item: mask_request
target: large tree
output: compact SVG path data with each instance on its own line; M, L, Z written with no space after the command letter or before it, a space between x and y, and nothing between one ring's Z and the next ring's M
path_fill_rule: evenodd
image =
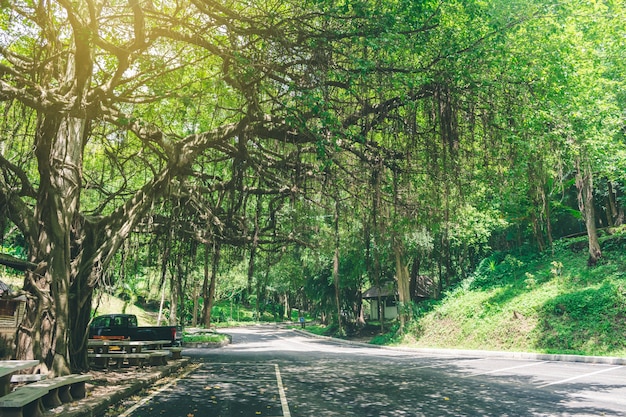
M373 185L376 210L386 210L384 200L398 202L403 197L393 185L395 174L414 175L404 158L419 150L421 159L434 167L429 184L443 184L430 206L441 230L448 230L452 204L463 195L462 156L476 145L472 139L462 148L458 129L465 113L456 110L481 86L465 74L468 58L479 72L486 53L482 46L528 15L514 7L495 13L495 6L478 1L424 2L294 2L290 1L234 3L196 0L164 1L23 1L2 3L0 16L7 33L0 38L0 97L11 120L3 133L0 157L0 210L20 231L28 248L28 262L37 266L26 273L27 315L18 332L18 357L42 359L42 366L58 375L86 367L85 340L93 290L124 240L147 217L155 218L156 203L167 198L182 202L187 220L183 231L213 251L213 270L217 271L218 248L230 244L250 249L250 276L259 244L297 241L300 233L285 229L279 218L281 207L298 204L296 198L322 192L330 165L335 165L331 199L320 197L316 203L340 217L345 206L326 203L342 201L355 185L345 186L356 176ZM376 167L377 178L359 173L363 167ZM371 233L385 232L374 214ZM398 268L407 268L398 244ZM336 251L341 243L337 224L334 231ZM336 296L341 286L340 277L335 274ZM341 270L338 251L334 274ZM467 128L468 139L476 132Z
M239 22L253 33L253 23L226 8L211 8L210 14L202 2L164 5L157 11L151 2L101 2L93 0L76 3L64 1L3 3L2 20L8 30L2 41L0 96L7 110L20 107L12 122L21 137L4 136L6 147L0 162L4 174L0 182L0 200L5 215L20 229L28 248L28 260L38 266L26 272L24 288L28 296L27 314L17 334L17 357L42 359L42 369L58 375L86 367L85 343L86 327L90 316L92 291L120 245L157 200L169 195L171 182L188 170L199 155L211 148L222 159L236 159L245 148L242 144L256 125L266 135L284 140L290 135L271 133L271 123L259 112L256 94L237 71L247 66L233 63L239 39L234 22ZM148 166L149 178L141 185L142 170L135 172L114 155L104 164L116 172L115 177L127 179L119 184L97 183L84 166L96 153L104 158L103 148L116 142L135 143L132 156ZM190 126L184 117L177 120L170 112L180 111L183 102L201 97L204 110L203 126ZM92 189L99 189L105 201L94 203ZM214 97L202 96L204 86L213 84ZM228 179L216 178L214 184L235 187ZM33 123L25 126L18 113L29 115ZM34 159L18 151L32 149ZM30 147L21 146L21 141L31 141Z

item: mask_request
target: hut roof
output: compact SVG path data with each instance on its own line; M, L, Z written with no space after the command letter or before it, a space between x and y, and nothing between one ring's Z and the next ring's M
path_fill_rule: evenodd
M394 283L392 282L387 284L383 284L379 286L374 286L369 289L363 293L362 298L367 299L371 299L380 297L384 298L385 297L395 296L397 293L395 290Z

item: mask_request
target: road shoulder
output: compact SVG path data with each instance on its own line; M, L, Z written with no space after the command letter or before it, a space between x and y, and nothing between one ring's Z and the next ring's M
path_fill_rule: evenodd
M549 354L526 352L509 352L503 351L471 350L432 348L416 348L397 346L384 346L335 338L327 336L321 336L298 329L292 329L294 332L307 337L327 340L335 343L359 346L371 348L386 349L411 352L427 355L442 356L465 357L479 357L549 361L589 363L615 365L626 365L626 358L622 357L589 356L560 354Z

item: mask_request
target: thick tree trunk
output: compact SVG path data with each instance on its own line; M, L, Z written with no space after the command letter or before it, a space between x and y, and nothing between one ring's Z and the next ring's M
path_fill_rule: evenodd
M70 304L69 327L70 331L69 335L70 345L70 364L72 372L81 372L89 370L89 364L87 354L88 327L91 319L93 293L93 289L86 280L76 279L71 289Z
M580 167L581 161L577 161L576 185L578 192L578 202L580 211L584 218L587 231L589 251L588 266L595 266L598 261L602 256L602 252L599 243L595 218L595 211L593 197L593 176L590 165L587 162L583 168Z
M21 359L32 358L42 360L41 373L50 372L54 375L63 375L71 372L69 344L69 301L70 287L77 272L72 267L73 249L71 245L74 221L79 209L79 199L82 177L82 143L85 124L84 120L72 118L41 117L36 142L36 155L38 159L41 182L35 215L40 228L29 237L29 261L43 263L41 268L26 273L24 289L29 293L24 320L18 329L16 356Z

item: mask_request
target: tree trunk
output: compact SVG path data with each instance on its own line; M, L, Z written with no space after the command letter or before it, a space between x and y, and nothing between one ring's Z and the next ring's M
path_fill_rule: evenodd
M168 321L169 325L177 325L178 321L177 312L179 295L177 291L179 287L178 282L178 276L171 273L170 280L170 303L169 316Z
M339 267L339 247L340 243L339 232L339 199L337 195L335 199L334 232L335 236L335 249L333 259L333 280L335 292L335 300L337 311L337 315L338 331L340 335L344 334L341 311Z
M212 260L210 282L207 289L206 285L203 296L204 300L203 323L206 329L210 327L211 319L211 311L213 306L216 288L218 267L219 265L221 248L219 242L214 242L212 246ZM205 256L205 281L206 279L206 274L207 270L206 261L208 261L208 252ZM209 250L208 243L205 247L205 251Z
M161 325L161 322L163 318L163 314L165 295L165 287L167 275L168 264L168 260L171 252L172 232L171 218L168 220L167 235L166 239L164 243L164 249L162 254L161 265L161 276L159 282L159 286L161 290L161 299L157 321L157 325Z
M602 252L599 244L595 219L595 211L593 197L593 175L589 163L585 163L585 166L581 169L581 162L579 159L576 164L577 171L576 178L576 185L578 192L577 198L580 211L585 221L588 238L589 255L588 262L588 266L595 266L602 255Z
M410 291L410 279L407 264L405 260L405 251L402 243L396 236L393 243L396 267L396 277L398 282L399 308L400 330L402 330L406 324L409 318L407 312L411 300Z
M81 170L76 168L82 166L82 142L85 125L84 120L74 118L42 117L36 139L36 155L38 159L41 182L34 216L38 223L38 233L29 236L29 260L35 263L44 261L37 270L26 272L24 288L28 294L25 317L17 332L17 347L16 356L21 359L42 359L41 372L62 375L71 373L69 342L69 297L71 284L75 275L71 262L73 258L71 243L74 222L79 210L79 198L82 179Z
M191 323L192 327L196 327L197 325L198 320L199 304L199 293L198 282L194 278L193 285L193 302L192 319Z
M607 215L608 221L609 226L619 226L624 224L624 207L619 204L618 196L619 188L613 186L613 182L608 180L608 211Z
M176 273L170 276L170 308L169 325L178 325L178 306L182 290L182 277L187 275L183 266L183 258L184 253L182 244L179 244L176 259Z
M366 324L365 317L365 315L363 305L363 299L362 297L363 293L362 288L360 288L358 293L357 304L357 324L362 327Z
M248 303L248 299L252 292L252 286L254 277L255 263L256 253L258 245L259 239L259 225L258 221L260 216L261 209L260 196L258 196L257 199L255 215L254 222L254 233L252 241L250 248L250 254L248 263L247 278L246 296L243 301L244 303Z
M418 294L418 284L419 274L421 263L420 253L413 258L413 261L411 265L410 278L409 291L411 299L413 302Z

